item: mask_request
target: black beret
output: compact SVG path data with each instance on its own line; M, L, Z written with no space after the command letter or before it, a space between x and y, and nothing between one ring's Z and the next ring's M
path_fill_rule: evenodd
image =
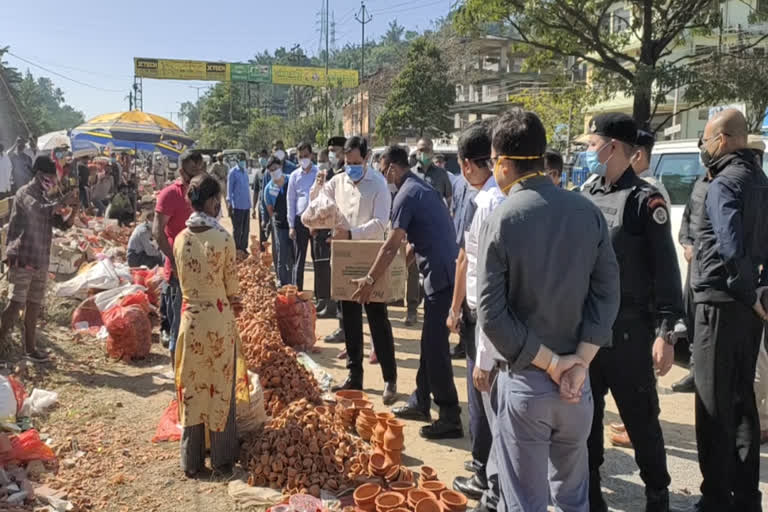
M608 113L601 114L593 118L589 126L589 133L606 137L624 142L628 144L635 145L637 140L638 128L637 124L632 117L622 113Z
M327 146L336 146L343 147L345 144L347 139L345 137L341 136L334 136L329 139L327 143Z
M33 170L45 174L51 175L56 174L56 165L49 156L46 155L36 156L33 166Z

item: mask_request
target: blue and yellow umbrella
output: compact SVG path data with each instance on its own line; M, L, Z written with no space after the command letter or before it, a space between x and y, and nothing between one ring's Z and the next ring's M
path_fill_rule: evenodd
M177 125L164 117L140 111L130 111L98 115L74 129L78 132L101 132L110 134L116 140L151 143L151 144L175 142L190 146L195 142Z
M80 150L84 151L95 146L103 148L108 147L114 149L129 149L137 151L153 152L159 151L164 155L172 159L177 159L185 147L183 144L173 141L153 143L126 140L122 140L114 137L109 133L101 130L79 131L76 129L71 132L70 137L73 152L76 156Z

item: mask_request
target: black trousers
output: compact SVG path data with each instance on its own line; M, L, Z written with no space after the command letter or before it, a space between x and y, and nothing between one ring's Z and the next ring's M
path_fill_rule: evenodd
M382 370L384 382L395 382L397 376L392 328L388 316L387 305L383 303L367 303L365 308L375 352ZM347 353L347 367L352 378L362 381L363 373L363 342L362 305L356 302L342 301L341 306L343 313L343 323L346 336L345 340Z
M151 256L144 252L139 253L128 249L127 254L127 262L130 267L138 267L145 266L151 269L163 264L164 260L161 256Z
M594 402L594 414L591 432L588 441L590 475L597 475L600 467L604 461L604 442L603 425L606 393L610 390L618 407L619 412L635 451L635 459L647 490L655 491L667 488L670 483L663 436L659 420L660 409L652 358L652 346L655 336L651 320L616 321L613 331L613 347L601 348L590 367L590 377Z
M453 288L451 287L424 297L424 319L420 347L420 360L416 380L417 389L409 400L409 405L429 412L432 396L437 405L441 408L440 412L441 416L453 421L459 418L460 412L457 392L453 378L453 371L449 348L449 332L446 321L452 300Z
M475 365L476 351L476 319L473 312L464 306L462 320L460 326L460 343L463 343L466 349L467 373L467 388L471 445L473 461L478 469L477 473L481 478L486 478L486 470L492 442L492 434L483 402L482 393L475 388L472 377Z
M310 239L310 231L302 223L298 215L295 219L294 227L296 232L294 251L295 257L293 272L293 280L299 291L303 291L304 277L306 258L308 248Z
M331 275L330 258L330 246L327 242L331 235L331 230L319 230L312 239L312 253L315 283L315 295L320 300L326 300L330 298Z
M698 304L696 310L696 336L694 344L695 360L696 399L695 403L697 444L700 469L703 477L701 490L706 510L725 510L733 498L734 510L747 511L760 510L759 474L760 454L760 429L753 385L762 327L762 323L752 309L736 302L710 304Z
M249 242L250 224L250 210L244 209L233 209L232 213L233 235L236 249L240 251L247 251Z

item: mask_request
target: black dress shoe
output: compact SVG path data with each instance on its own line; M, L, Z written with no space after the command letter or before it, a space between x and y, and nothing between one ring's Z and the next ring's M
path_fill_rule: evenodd
M464 494L471 499L479 500L487 489L487 482L483 482L479 476L475 475L469 477L456 477L453 482L453 488L454 490Z
M363 390L362 379L353 378L352 376L348 376L346 380L341 384L332 387L331 390L334 392L345 390Z
M668 489L654 490L650 490L646 489L646 512L669 512L669 494Z
M323 342L332 344L337 343L344 343L346 337L343 329L339 328L331 334L325 337Z
M317 318L326 319L336 318L337 312L336 303L332 301L324 301L323 307L318 307Z
M442 419L439 419L430 425L422 427L420 430L420 436L425 439L431 440L454 439L463 438L463 428L461 422Z
M477 464L476 464L474 460L469 460L471 461L465 461L464 466L465 471L469 472L470 473L476 473L479 469Z
M431 418L429 411L425 411L422 409L409 405L397 407L392 409L392 413L397 417L401 419L429 422Z
M418 321L418 317L416 312L408 312L406 318L404 322L404 325L410 327L415 325Z
M386 406L392 405L397 399L397 387L396 382L392 381L393 382L385 382L385 389L382 398L383 404Z
M474 508L469 508L468 507L467 512L496 512L496 509L492 509L482 503L478 503L478 506Z
M454 347L451 351L450 355L452 360L462 360L466 358L466 351L465 347L463 343L460 343Z
M695 380L693 374L689 373L687 376L672 385L671 388L673 392L682 393L695 393Z

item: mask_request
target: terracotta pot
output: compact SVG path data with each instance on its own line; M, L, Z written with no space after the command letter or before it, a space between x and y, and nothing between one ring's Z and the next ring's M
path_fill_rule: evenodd
M373 454L370 458L369 466L374 472L378 473L385 474L388 466L386 464L386 457L381 454Z
M414 483L414 487L415 485L414 479L414 475L411 470L404 466L400 466L401 471L400 471L398 479L399 481L404 482Z
M341 399L352 400L367 400L367 395L363 391L353 390L343 390L335 393L337 400L343 400Z
M441 504L437 499L433 498L424 498L418 502L414 508L415 512L443 512Z
M393 465L387 472L385 476L385 480L388 482L393 482L397 480L400 472L400 466L398 465Z
M451 490L444 490L440 495L440 500L447 511L454 512L465 512L467 507L468 499L464 494Z
M402 450L404 445L404 437L403 430L405 425L402 421L395 419L387 421L387 430L384 435L384 448L391 451L398 450Z
M410 512L412 511L408 508L404 507L400 507L393 509L390 511L388 512Z
M436 480L434 481L430 481L422 482L420 486L423 489L431 492L437 496L443 491L447 489L445 483Z
M373 483L367 483L356 488L353 495L356 506L361 509L371 512L375 510L375 502L376 498L381 492L381 486Z
M367 400L363 399L359 399L357 400L353 400L354 405L355 409L361 410L366 409L372 409L373 406L371 402Z
M401 506L406 502L405 498L401 494L394 492L383 492L378 495L375 500L376 510L378 512L388 512L388 511Z
M401 462L401 450L387 450L386 448L384 449L385 459L387 467L399 466Z
M397 492L401 494L407 498L408 494L411 490L415 489L415 484L412 482L408 482L396 481L391 483L390 484L390 488L393 492Z
M437 480L437 471L433 468L429 466L422 466L420 469L420 474L422 481Z
M416 504L423 499L427 498L431 498L436 499L436 496L432 492L422 489L418 488L414 488L408 492L408 503L411 508L415 508Z
M384 440L384 436L387 430L387 423L390 419L394 419L394 414L386 412L381 413L377 413L377 419L378 421L373 433L373 438L378 445L383 445Z

